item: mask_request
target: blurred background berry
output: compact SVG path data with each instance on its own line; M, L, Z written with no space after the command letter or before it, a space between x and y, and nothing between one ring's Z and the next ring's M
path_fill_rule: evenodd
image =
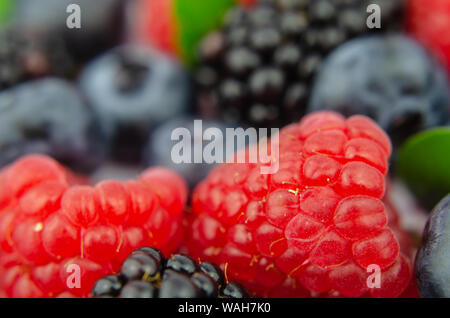
M337 111L346 115L362 114L375 119L390 136L395 147L401 146L407 137L429 128L447 124L449 116L449 98L447 78L443 67L418 44L414 41L404 36L396 35L359 38L341 46L328 57L316 78L308 110L315 111L324 109Z
M190 85L187 74L176 63L166 56L158 52L142 47L129 45L115 48L94 60L87 65L80 76L79 83L81 90L89 103L98 115L101 126L105 127L108 135L112 140L113 146L112 153L114 157L126 161L139 162L142 148L152 127L175 116L186 112L189 104Z
M126 8L128 0L104 0L100 1L82 0L16 0L15 14L17 23L27 26L32 29L38 28L48 32L54 33L63 38L68 50L76 61L84 62L94 57L103 51L116 45L123 39ZM66 26L66 22L69 15L66 10L70 4L76 4L80 6L81 12L81 29L70 29Z
M347 1L331 0L306 1L302 0L262 0L251 8L235 7L226 12L223 27L206 36L198 49L199 63L195 76L197 87L197 111L203 116L223 118L259 127L279 127L301 117L305 112L310 93L311 83L316 72L329 52L341 44L354 37L365 33L378 32L382 33L401 30L404 12L404 0L378 1L351 0ZM377 3L381 9L381 29L369 29L366 24L368 4Z
M37 152L49 155L75 171L87 174L94 181L115 178L127 181L149 166L167 166L179 172L193 190L208 174L215 164L175 163L171 153L178 141L171 138L175 128L186 128L192 138L182 141L193 147L208 144L207 140L193 133L194 120L203 120L203 133L208 127L224 133L227 128L280 128L299 121L306 113L329 108L345 115L362 114L372 117L392 138L394 155L390 162L388 201L401 217L399 228L407 228L418 247L428 213L450 190L449 76L450 66L450 2L446 0L101 0L0 0L0 168L24 155ZM66 26L69 4L78 4L81 11L81 29L71 29ZM379 5L381 28L368 28L367 21L372 12L367 8L373 4ZM424 295L431 294L429 285L421 284ZM428 234L442 231L429 227ZM421 250L429 249L425 239Z
M24 155L34 153L40 153L48 155L79 172L87 173L91 172L100 165L107 155L108 147L105 132L98 123L97 118L92 110L84 101L72 83L56 78L45 78L24 83L0 92L0 168Z

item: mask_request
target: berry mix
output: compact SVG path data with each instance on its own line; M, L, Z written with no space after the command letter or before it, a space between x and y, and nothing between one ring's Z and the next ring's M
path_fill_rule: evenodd
M253 297L286 298L356 297L369 298L450 297L450 127L450 48L446 29L450 24L450 7L447 0L106 0L97 2L90 0L0 1L0 298L246 298ZM226 161L198 160L208 152ZM252 131L270 131L258 140L252 140ZM180 149L189 152L180 161ZM261 155L264 142L267 157Z

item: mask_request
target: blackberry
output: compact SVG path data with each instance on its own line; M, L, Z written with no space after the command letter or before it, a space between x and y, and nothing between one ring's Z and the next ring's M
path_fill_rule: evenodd
M227 282L223 273L217 265L207 262L198 263L186 255L180 254L173 254L167 260L159 250L149 247L145 247L133 251L124 262L118 274L106 276L96 282L91 292L91 296L96 297L145 298L243 298L249 297L246 291L239 283Z
M312 79L325 56L333 49L345 41L358 35L375 31L397 30L401 28L404 5L403 0L314 0L261 0L252 8L235 7L226 14L222 28L209 34L199 46L198 53L200 62L195 76L197 89L197 112L206 117L221 117L259 127L278 127L300 117L305 111ZM381 29L370 29L366 26L367 6L372 3L379 4L381 8Z
M71 75L74 69L73 64L65 45L61 38L54 34L43 32L37 29L32 29L15 26L0 31L0 90L7 88L17 83L36 78L50 75L62 77L67 77Z

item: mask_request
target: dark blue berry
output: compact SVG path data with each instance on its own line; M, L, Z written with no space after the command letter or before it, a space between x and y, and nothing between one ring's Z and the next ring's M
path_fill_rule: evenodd
M196 286L203 292L206 297L211 298L216 298L218 295L218 286L216 282L208 275L204 273L194 273L191 279Z
M159 294L159 298L198 298L201 296L201 292L199 288L192 282L189 276L174 272L172 274L167 276L162 282Z
M232 282L230 282L225 285L222 291L222 293L225 297L232 298L248 298L249 296L247 292L244 288L243 286L238 283Z
M1 92L0 97L0 166L4 166L23 155L31 153L42 153L50 156L79 172L89 172L102 162L107 152L107 144L104 133L90 108L85 104L75 88L68 82L52 78L48 78L25 83Z
M115 158L133 162L140 161L142 148L147 138L149 130L155 125L187 111L189 95L189 81L184 71L168 58L158 52L141 47L131 46L124 46L113 50L93 61L84 71L80 80L80 85L89 102L99 115L113 141L113 154Z
M450 194L435 207L430 216L423 235L422 242L417 255L415 265L415 274L420 294L422 297L443 298L450 298Z
M94 286L91 293L93 297L103 297L107 296L111 297L115 297L119 295L122 288L122 284L120 280L117 276L110 275L103 278L97 281Z
M208 275L220 286L222 286L223 285L225 280L224 275L221 269L215 264L208 262L202 262L200 265L200 271L207 274Z
M157 293L157 291L155 287L150 283L145 281L131 281L124 286L120 293L120 298L152 298L156 297Z
M182 254L177 254L170 256L168 260L167 261L166 268L174 270L172 271L187 273L185 274L191 275L195 272L197 271L197 264L194 260L187 256Z
M141 280L148 281L152 281L159 278L159 275L162 268L162 264L152 257L142 252L133 252L131 256L126 259L122 266L120 270L120 276L124 281Z
M118 275L104 277L96 282L91 292L91 296L101 298L105 297L138 298L237 298L249 297L247 293L241 285L233 282L225 284L223 271L216 265L208 262L198 263L186 255L180 254L171 255L165 263L162 253L157 249L149 247L144 247L133 251L124 262Z
M376 120L390 135L394 145L399 145L408 137L416 132L448 123L449 117L449 103L448 84L444 70L421 46L405 36L392 35L360 38L352 41L337 49L324 63L316 79L309 106L309 111L325 109L338 111L346 115L361 114L369 116Z
M164 256L162 252L155 248L149 247L143 247L136 250L132 253L132 255L136 253L143 253L154 258L156 261L163 265L165 264L165 260Z

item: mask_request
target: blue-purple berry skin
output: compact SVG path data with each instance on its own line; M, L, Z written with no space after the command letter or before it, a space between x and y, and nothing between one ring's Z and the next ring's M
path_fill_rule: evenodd
M161 53L151 49L133 45L126 45L111 50L90 63L82 73L79 81L81 89L89 103L98 114L102 124L106 126L108 134L113 141L113 156L119 159L135 162L141 160L142 150L150 130L159 124L187 112L190 99L190 82L187 74L182 68L169 58Z
M450 298L450 193L435 207L430 216L424 231L422 242L416 257L415 268L415 274L421 297L442 298Z
M76 171L85 173L90 172L98 166L104 159L108 150L108 143L105 132L98 123L97 119L91 109L85 103L74 85L66 81L55 78L45 78L24 83L0 92L0 166L2 167L12 162L21 156L32 153L42 153L52 157Z
M448 83L445 71L439 63L426 52L424 48L413 40L403 35L378 35L355 39L339 47L328 57L320 69L315 81L308 108L309 112L324 109L339 111L345 115L363 114L372 117L388 132L395 146L400 145L411 135L420 131L449 123L449 100Z

